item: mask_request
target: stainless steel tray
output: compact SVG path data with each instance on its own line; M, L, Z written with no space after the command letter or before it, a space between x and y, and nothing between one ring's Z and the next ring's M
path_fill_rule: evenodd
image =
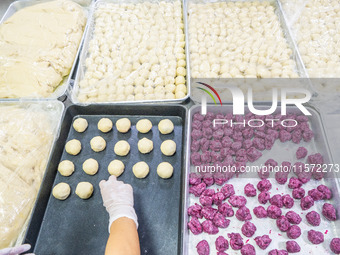
M64 95L70 84L72 76L75 70L77 64L78 56L79 56L83 41L86 30L87 30L88 22L86 22L82 38L81 38L75 58L69 75L65 76L62 82L50 96L46 98L41 99L56 99L59 97ZM12 3L8 8L1 20L0 24L7 20L9 18L18 11L26 7L42 3L52 1L50 0L19 0ZM92 0L72 0L75 2L79 3L83 8L88 21L89 11ZM12 101L17 99L7 99L3 98L0 100L5 100Z
M79 62L76 73L75 81L70 93L71 97L71 101L75 104L81 105L96 104L105 104L146 103L181 103L185 101L189 98L191 92L190 79L189 80L190 74L189 49L188 48L187 23L187 19L186 0L181 0L182 2L183 19L184 27L185 40L186 44L185 46L186 62L186 78L187 94L184 98L178 99L171 99L149 100L133 101L101 102L87 102L83 103L78 101L77 95L79 88L79 83L83 78L85 74L86 69L85 65L85 61L88 55L88 50L89 44L93 36L94 25L95 21L94 13L99 4L104 3L119 3L122 1L116 0L96 0L94 5L92 6L89 19L88 20L88 27L85 32L83 46L80 53ZM147 2L147 0L130 0L123 3L132 3ZM158 2L152 0L149 2Z
M243 236L240 230L244 222L238 221L234 216L230 218L231 222L229 226L225 229L221 229L217 235L202 234L195 236L188 230L187 225L189 218L187 214L187 208L194 203L198 203L198 199L189 193L189 174L194 170L190 163L191 125L193 115L201 110L200 106L194 106L189 110L188 119L187 132L186 175L186 185L184 197L185 201L183 216L183 255L196 254L196 246L199 241L205 239L209 242L211 251L215 251L214 245L216 238L220 235L226 236L227 233L236 232L241 233L244 242L247 241L254 246L258 254L263 254L264 251L259 249L253 239L257 236L267 234L272 240L271 245L265 250L268 252L273 249L285 249L285 242L289 240L284 233L279 231L274 220L268 219L259 219L252 213L252 208L259 205L257 198L247 198L247 205L251 210L252 218L251 222L255 224L257 228L255 235L249 239ZM299 244L301 248L301 254L333 254L329 248L329 244L332 238L340 236L340 224L339 220L332 222L325 220L321 213L323 201L317 201L311 209L303 212L301 216L302 221L299 225L302 231L302 235L296 240ZM321 152L326 163L339 163L333 161L329 148L325 131L319 114L316 109L312 107L307 107L312 115L309 119L310 124L315 136L313 140L309 143L301 142L300 144L276 142L272 150L268 151L263 151L263 156L258 160L250 165L259 165L264 163L267 159L272 158L280 163L285 160L292 162L297 162L295 155L296 149L300 146L305 146L309 151L309 153ZM331 188L333 195L333 199L329 202L334 205L339 213L340 208L340 204L338 200L340 186L336 175L333 171L334 175L328 172L327 177L320 181L312 180L302 187L307 191L318 186L317 185L324 184ZM252 183L255 187L260 178L249 178L245 172L238 178L233 178L227 182L233 184L237 195L244 195L244 187L246 183ZM325 233L325 243L318 245L312 245L307 238L307 231L311 229L317 230ZM305 214L311 210L315 210L319 212L322 218L320 226L316 227L312 227L308 225L305 218ZM273 194L291 194L291 190L286 187L288 185L278 185L274 178L269 178L273 186L270 192ZM208 106L207 111L215 113L232 113L232 105L226 105L224 106ZM292 209L301 212L299 200L295 200L295 206L291 209L282 208L283 214ZM287 113L295 113L300 111L297 108L289 107ZM231 254L238 254L230 248L226 251ZM221 186L214 185L213 188L221 188ZM268 203L264 207L268 207Z

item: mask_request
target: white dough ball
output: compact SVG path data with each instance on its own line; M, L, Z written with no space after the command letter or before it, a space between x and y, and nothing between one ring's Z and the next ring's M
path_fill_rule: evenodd
M126 133L130 130L131 126L131 121L127 118L123 118L119 119L116 123L116 127L118 131L122 133Z
M172 140L168 140L164 141L161 145L161 150L164 155L169 156L173 156L176 151L176 143Z
M123 162L119 160L114 160L112 161L111 161L108 167L108 171L110 174L115 176L118 177L124 172L125 166Z
M98 172L99 166L98 162L94 159L92 158L87 159L85 162L84 162L82 166L85 173L89 175L94 175Z
M58 169L59 173L63 176L67 176L65 177L72 175L73 171L74 173L75 168L74 164L72 164L74 163L68 160L63 160L65 161L61 161L58 166Z
M146 138L142 138L142 139L138 141L138 148L141 153L145 154L150 153L153 149L153 141L150 140Z
M59 200L65 200L70 195L71 189L69 185L70 184L64 183L63 182L58 184L53 188L53 189L52 193L55 198Z
M130 146L128 142L123 140L119 141L115 144L114 149L115 154L119 156L125 156L129 153L130 149Z
M102 118L98 123L98 129L104 133L106 133L112 130L113 124L111 120L107 118Z
M92 138L90 142L91 147L93 151L98 152L99 152L103 151L106 147L106 142L102 137L98 136L97 136L93 138Z
M142 119L138 121L136 125L136 129L141 133L147 133L151 130L152 126L152 124L150 120L146 119Z
M135 177L140 178L145 178L149 173L149 168L148 164L143 161L136 163L133 167L133 169L132 169L135 176Z
M174 129L174 125L172 121L168 119L164 119L160 121L158 125L158 128L161 134L170 134Z
M93 185L91 183L87 182L81 182L77 185L75 193L82 199L87 199L91 197L93 193Z
M75 139L68 141L65 146L65 149L68 154L73 155L78 155L80 153L81 149L81 144L79 140Z
M84 132L87 128L88 127L88 123L86 119L82 118L77 118L73 123L73 127L76 131L80 133Z
M166 162L163 162L159 164L157 168L157 173L161 178L166 179L170 178L173 174L173 167L170 163Z

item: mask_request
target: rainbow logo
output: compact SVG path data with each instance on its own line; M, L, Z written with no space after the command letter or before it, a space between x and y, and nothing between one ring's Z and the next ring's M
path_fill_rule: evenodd
M222 105L222 102L220 97L216 90L211 86L205 83L201 82L197 82L197 83L202 85L210 89L217 97L221 105ZM207 93L213 100L215 104L216 106L217 104L217 103L212 93L206 89L205 88L197 87L199 89Z

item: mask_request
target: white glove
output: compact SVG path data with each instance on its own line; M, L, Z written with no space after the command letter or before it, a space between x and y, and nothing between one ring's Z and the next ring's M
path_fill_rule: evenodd
M7 248L0 250L0 255L17 255L27 251L31 249L31 245L27 244L26 244L11 248ZM25 255L35 255L32 253L28 254Z
M138 221L137 216L134 209L133 189L132 189L131 185L123 183L122 181L117 181L116 177L112 175L107 181L102 180L99 184L104 206L109 214L110 218L109 225L109 233L110 229L112 223L119 218L124 217L130 218L135 221L137 229L138 227Z

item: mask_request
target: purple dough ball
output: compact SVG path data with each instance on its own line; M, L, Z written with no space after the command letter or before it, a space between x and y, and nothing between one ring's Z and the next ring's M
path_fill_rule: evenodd
M227 217L231 217L235 214L234 213L232 206L226 203L224 203L219 206L218 207L218 212L220 212L223 216Z
M269 201L270 197L270 196L268 192L262 192L258 195L258 199L259 203L264 204L265 204Z
M274 249L276 250L272 250L267 254L270 255L288 255L288 252L285 250L280 250Z
M296 212L292 211L288 211L285 216L286 216L286 217L291 224L299 224L302 220L301 218Z
M268 206L267 210L267 214L269 218L275 219L279 218L282 214L282 212L280 208L274 205L269 205L271 206Z
M214 204L218 206L222 204L222 203L225 198L224 194L222 192L218 192L216 193L212 196L213 202Z
M211 139L213 134L213 130L212 129L208 127L209 128L203 127L202 131L203 133L203 138L205 138L209 140Z
M198 152L200 149L200 141L198 140L193 140L191 143L190 150L191 148L191 152Z
M291 177L289 181L288 187L291 189L299 188L301 187L303 183L297 178L295 177Z
M250 244L245 244L241 249L241 254L244 255L256 255L256 252L254 246L253 246Z
M299 147L297 151L296 150L296 155L297 159L301 159L306 157L308 153L307 149L304 147Z
M234 188L232 184L226 184L222 187L221 192L224 194L225 198L229 198L231 196L235 194Z
M203 138L200 140L201 150L203 152L205 152L209 150L210 144L210 140L206 139L208 138Z
M246 152L247 152L247 157L249 162L254 162L262 156L262 153L254 147L250 147ZM254 146L254 143L253 144Z
M285 172L290 173L291 171L292 164L291 163L287 161L283 161L281 164L281 168L283 172Z
M336 214L336 210L335 210L334 206L328 203L325 203L323 206L322 210L322 214L323 214L325 218L331 221L335 221L337 218Z
M213 189L206 189L202 194L202 195L211 197L215 194L215 190Z
M323 192L324 197L323 195L323 199L331 199L332 197L332 193L331 191L327 186L323 185L319 185L317 188L317 190L321 192L322 194Z
M247 197L252 197L256 196L256 190L253 184L247 183L249 184L246 184L244 188L244 192Z
M211 163L212 159L211 156L211 152L209 151L205 151L207 152L203 152L201 155L201 161L203 164L206 163Z
M265 179L263 180L261 180L257 185L257 189L262 192L265 191L265 192L271 189L272 185L269 180Z
M308 191L308 195L312 197L314 201L318 201L323 199L324 195L323 193L316 189L313 189Z
M215 114L211 112L207 112L207 113L204 118L205 120L209 120L211 123L215 118Z
M280 231L285 232L289 229L291 225L288 219L284 216L280 216L276 221L276 224Z
M296 241L287 241L286 244L286 249L288 252L289 253L295 253L300 252L301 248L300 247Z
M192 185L197 185L201 183L202 182L202 178L201 178L200 174L194 173L190 173L189 178L189 184Z
M304 197L305 195L305 190L302 188L295 188L294 190L293 188L292 194L293 198L298 199L300 199Z
M292 208L294 204L294 202L293 198L289 197L291 196L287 194L283 196L282 197L283 206L288 209Z
M316 212L316 211L312 211L306 214L306 216L307 222L313 226L319 226L321 222L321 219L319 213Z
M214 179L212 175L213 174L207 173L203 175L203 179L202 179L204 183L208 186L210 186L214 184Z
M213 220L214 217L217 212L217 209L207 206L208 207L204 207L201 212L202 216L206 219L209 220Z
M324 242L324 237L323 233L319 231L309 230L308 233L308 239L311 243L315 244L319 244Z
M298 129L296 131L295 129L292 133L292 141L297 144L299 144L302 139L302 131Z
M205 233L213 235L213 234L217 234L219 232L218 227L215 226L211 220L205 220L202 224L203 230Z
M221 141L223 148L230 148L233 143L233 141L230 137L226 136L224 137L223 137Z
M214 178L215 184L220 186L224 184L228 179L225 173L215 173Z
M214 225L220 228L227 228L229 226L230 222L230 220L226 219L225 216L224 216L220 213L216 213L213 220Z
M202 127L202 122L197 120L195 120L192 122L192 126L191 124L193 131L195 129L200 130Z
M262 206L258 206L254 208L253 211L256 217L259 218L265 218L267 217L267 213L266 209Z
M324 163L323 156L319 153L315 153L317 154L309 155L307 159L307 160L309 164L322 165Z
M270 173L269 168L266 166L264 166L259 169L258 174L259 178L263 180L263 179L267 179L269 177Z
M203 117L205 116L199 113L195 113L193 116L193 120L197 120L201 122L203 121L205 117Z
M203 240L199 242L196 247L197 251L198 254L201 255L209 255L210 253L210 248L208 242L205 240Z
M305 142L307 142L311 141L311 140L314 136L314 134L312 130L308 129L306 130L304 130L302 134L302 136Z
M219 152L221 150L222 146L221 142L219 141L211 141L210 143L210 147L211 151Z
M254 148L258 149L259 150L265 150L265 143L264 139L256 137L253 140L253 144Z
M195 203L195 204L189 207L188 210L188 215L192 216L193 217L200 218L200 219L202 218L201 209L202 211L202 206L198 205L200 204Z
M228 201L233 207L237 207L238 208L242 207L246 205L247 201L245 197L241 196L232 195L229 199Z
M193 152L190 157L192 165L197 166L201 165L201 154L198 152ZM190 179L189 180L190 182Z
M247 139L245 140L244 140L242 145L244 149L249 150L247 149L251 148L253 144L252 141L253 140ZM248 151L247 152L247 158L248 156Z
M294 225L290 227L287 232L287 237L291 239L295 239L299 237L300 237L301 233L301 230L299 226L295 225Z
M278 195L273 195L275 196L271 197L269 201L270 201L271 205L275 205L280 208L284 207L283 206L282 196L280 194L276 194Z
M277 182L278 183L282 185L286 183L288 179L289 172L285 172L281 171L283 172L276 172L275 174L275 178Z
M339 254L340 252L340 238L333 238L330 243L330 248L335 254Z
M246 207L244 206L240 208L236 211L236 218L241 221L251 220L252 218L251 213L250 215L250 210Z
M193 194L197 197L199 197L203 192L206 188L206 184L204 183L200 183L200 184L190 187L189 192Z
M253 236L256 231L256 226L252 223L249 221L248 221L244 223L241 229L243 235L247 236L245 237L249 237Z
M255 133L255 137L260 138L265 138L266 134L264 132L258 131Z
M268 235L262 235L264 236L259 236L254 239L256 243L259 247L260 248L264 250L269 246L272 240L270 239Z
M191 136L193 140L198 140L202 138L203 132L202 134L201 130L194 129L193 131L192 129Z
M231 148L232 149L235 151L237 151L241 149L242 147L242 143L238 141L239 142L236 142L232 143Z
M211 206L213 203L213 198L208 196L201 195L199 199L199 203L200 202L202 206Z
M226 240L223 236L219 236L216 240L215 242L215 246L217 251L223 252L229 248L229 244L227 238Z
M229 233L228 236L230 239L230 245L232 249L236 250L240 250L243 246L243 239L239 233Z
M278 164L275 160L271 159L268 159L264 164L265 166L270 167L270 171L273 171L276 166L278 166Z
M188 227L193 234L196 235L200 234L204 231L203 230L202 226L199 221L196 217L192 217L190 221L188 223Z
M288 132L285 130L280 130L279 134L279 138L281 142L285 142L288 141L292 139L292 134Z
M308 182L308 180L309 182L312 176L312 172L310 171L305 170L297 174L298 175L298 179L304 184Z
M214 140L218 140L222 139L223 135L224 137L224 133L223 129L216 129L218 130L214 131L213 136Z
M314 204L314 201L312 197L311 196L307 196L303 198L302 197L300 205L302 210L307 210L311 208Z

